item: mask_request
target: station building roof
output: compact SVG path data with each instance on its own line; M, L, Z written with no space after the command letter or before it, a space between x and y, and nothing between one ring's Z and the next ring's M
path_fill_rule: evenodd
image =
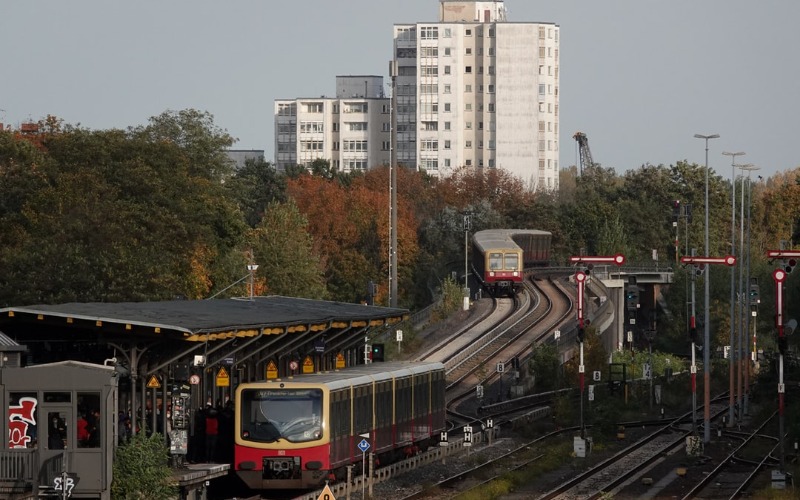
M408 317L408 310L339 302L335 302L277 296L258 296L250 298L111 303L73 303L8 307L0 309L0 327L24 343L24 337L19 337L20 329L35 324L50 328L63 329L98 330L103 333L119 333L127 336L140 335L144 338L166 338L196 342L288 333L310 332L349 327L378 327L399 322Z

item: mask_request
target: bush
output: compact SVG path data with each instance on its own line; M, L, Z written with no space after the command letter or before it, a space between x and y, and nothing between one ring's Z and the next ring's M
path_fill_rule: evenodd
M148 438L142 433L134 435L128 443L119 447L113 467L112 497L117 500L160 500L172 498L178 498L178 486L171 483L171 470L168 465L169 457L169 451L160 434L155 433Z

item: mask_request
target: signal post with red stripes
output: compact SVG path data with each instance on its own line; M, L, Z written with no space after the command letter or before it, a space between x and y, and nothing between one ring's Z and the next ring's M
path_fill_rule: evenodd
M583 415L583 397L585 381L584 380L585 372L583 343L585 335L584 308L584 288L587 277L587 273L582 270L577 270L574 276L577 287L578 340L579 346L579 384L581 396L580 413L581 440L585 439L585 429ZM594 264L613 264L620 266L624 264L625 258L621 253L613 256L572 256L569 260L572 265L584 265L590 270Z

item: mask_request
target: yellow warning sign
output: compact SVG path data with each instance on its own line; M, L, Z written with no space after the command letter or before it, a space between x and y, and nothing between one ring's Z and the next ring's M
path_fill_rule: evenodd
M336 369L341 369L345 368L345 359L343 354L342 353L338 353L336 357Z
M230 379L228 373L224 367L220 367L217 373L216 378L216 387L228 387L230 384Z
M314 373L314 364L313 360L310 356L306 356L303 362L303 366L302 369L303 373Z
M152 374L147 383L147 388L155 388L153 389L161 388L161 385L159 380L157 376Z
M329 486L326 484L318 498L318 500L336 500Z
M276 365L274 361L270 360L266 367L266 378L269 379L274 379L278 378L278 370Z

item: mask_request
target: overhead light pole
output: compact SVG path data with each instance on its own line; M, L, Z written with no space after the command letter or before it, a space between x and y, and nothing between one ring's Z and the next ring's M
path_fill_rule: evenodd
M704 281L704 344L703 348L704 378L704 443L710 443L710 326L710 266L706 266L706 275ZM708 157L708 140L719 138L719 134L704 135L695 133L694 137L705 140L705 255L709 256L710 252L709 245L709 180Z
M744 265L740 264L739 281L739 323L738 356L739 365L738 376L738 389L741 400L739 406L741 415L748 415L749 375L749 356L745 356L745 346L749 345L746 341L746 335L748 331L745 327L745 317L749 295L744 285ZM741 247L740 256L740 262L744 262L745 254L744 223L745 181L743 174L742 181L740 212L740 243ZM760 168L750 164L736 165L743 173L747 170L748 191L750 182L750 172ZM749 209L749 195L748 197L748 238L747 245L749 257L749 236L750 232ZM749 284L749 258L747 258L747 281Z
M737 357L735 353L736 337L735 339L736 323L736 302L735 279L735 267L731 267L730 284L730 320L731 324L730 329L729 370L729 412L728 421L730 425L733 425L735 417L735 406L737 402L735 378L735 369ZM736 246L735 225L736 217L735 204L736 182L736 171L735 157L744 155L747 153L741 152L724 152L721 154L731 157L732 174L731 181L732 188L731 205L731 255L736 255Z

